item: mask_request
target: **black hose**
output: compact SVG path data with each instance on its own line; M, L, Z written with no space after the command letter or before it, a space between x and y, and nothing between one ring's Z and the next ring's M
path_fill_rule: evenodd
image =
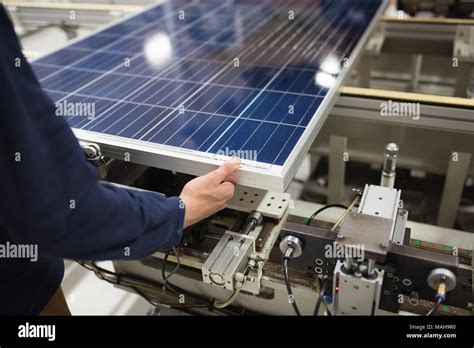
M324 298L327 287L327 286L329 282L326 278L322 282L320 291L314 310L313 315L316 316L318 315L320 307Z
M301 314L295 300L291 287L289 279L289 273L288 268L289 258L285 256L283 264L285 280L286 285L289 298L289 301L292 305L295 312L297 316L301 316Z
M346 210L349 209L345 206L341 204L330 204L332 205L328 205L321 208L311 215L311 217L306 221L306 225L310 225L312 222L316 217L318 215L324 211L330 208L341 208Z
M427 312L425 316L430 316L434 314L438 308L444 301L445 300L441 297L438 298L438 299L431 309Z

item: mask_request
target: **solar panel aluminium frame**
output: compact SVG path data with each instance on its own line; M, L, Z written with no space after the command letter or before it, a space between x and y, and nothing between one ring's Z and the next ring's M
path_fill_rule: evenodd
M388 5L388 0L381 0L380 5L349 57L336 80L335 84L331 87L298 141L285 162L283 166L258 162L249 164L244 162L234 176L237 184L267 190L279 192L285 191L317 136L335 104L339 95L339 89L346 81L353 67L357 64L370 37ZM121 160L125 159L133 163L194 175L203 175L215 169L224 162L224 157L213 154L147 142L85 130L71 128L79 141L96 143L100 145L104 156ZM129 15L111 23L88 35L72 40L67 44L32 61L32 62L59 51L87 38L144 13L156 7L165 5L166 0L149 5L142 11Z

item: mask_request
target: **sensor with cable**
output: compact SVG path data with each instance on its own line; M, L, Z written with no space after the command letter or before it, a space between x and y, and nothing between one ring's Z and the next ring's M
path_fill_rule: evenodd
M281 241L280 245L280 249L284 256L283 261L283 267L286 286L288 294L289 300L297 316L301 316L301 313L297 305L292 291L290 282L289 277L289 261L293 258L299 257L302 253L302 244L300 240L296 237L288 235Z
M430 272L427 280L430 287L436 290L435 300L436 301L432 308L426 313L426 316L430 316L434 314L442 303L444 303L446 299L446 293L454 289L456 285L456 275L451 271L447 269L443 268L436 268Z

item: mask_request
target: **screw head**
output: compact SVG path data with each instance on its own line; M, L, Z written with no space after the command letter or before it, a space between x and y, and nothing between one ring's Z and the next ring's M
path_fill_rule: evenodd
M344 236L340 233L337 234L337 239L344 239Z

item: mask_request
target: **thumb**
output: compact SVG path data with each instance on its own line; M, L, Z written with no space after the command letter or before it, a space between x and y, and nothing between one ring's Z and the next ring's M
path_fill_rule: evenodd
M223 182L225 183L221 184L219 188L224 200L227 201L231 199L234 196L235 192L235 186L233 183L229 182Z
M237 157L233 157L233 158L229 160L223 164L216 170L213 172L213 176L214 176L216 181L220 183L220 182L224 181L236 171L240 166L240 159Z

